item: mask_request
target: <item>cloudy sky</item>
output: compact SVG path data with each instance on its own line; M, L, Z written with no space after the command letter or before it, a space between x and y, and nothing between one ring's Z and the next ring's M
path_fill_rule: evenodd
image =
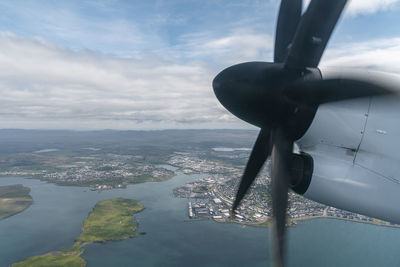
M0 128L35 128L58 129L154 129L177 128L245 128L249 126L229 114L216 100L211 87L212 78L221 70L229 65L246 61L272 61L274 32L279 4L277 0L209 0L199 1L195 0L73 1L1 0L0 5ZM321 66L364 67L400 73L400 0L351 0L336 28L321 62Z

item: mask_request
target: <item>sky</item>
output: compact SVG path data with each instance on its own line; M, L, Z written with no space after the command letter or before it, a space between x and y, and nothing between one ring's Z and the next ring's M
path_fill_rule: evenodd
M279 7L279 0L202 0L140 0L78 1L2 0L0 4L0 128L89 130L100 129L149 130L154 129L236 128L252 129L248 124L236 118L223 108L216 99L211 86L212 80L219 71L233 64L249 61L272 61L276 21ZM400 0L351 0L347 6L330 40L321 61L320 66L369 68L400 74ZM310 1L305 1L304 9Z

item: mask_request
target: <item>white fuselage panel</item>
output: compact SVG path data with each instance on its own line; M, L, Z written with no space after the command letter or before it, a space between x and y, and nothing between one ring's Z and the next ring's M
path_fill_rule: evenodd
M320 105L313 122L304 136L296 142L300 150L310 154L314 160L314 171L310 185L304 196L311 199L328 205L396 223L400 223L400 140L400 98L393 97L378 97L366 98L349 101L343 101Z

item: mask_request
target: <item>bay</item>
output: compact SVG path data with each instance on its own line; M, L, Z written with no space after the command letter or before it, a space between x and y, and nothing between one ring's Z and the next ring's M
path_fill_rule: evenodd
M0 178L0 186L20 183L31 188L31 194L34 201L31 207L21 213L0 221L0 266L6 266L31 256L43 254L55 250L71 247L81 231L82 223L97 201L118 197L138 199L147 208L142 212L137 214L136 219L139 224L138 231L147 233L134 238L101 244L92 244L85 246L85 251L81 256L88 262L87 266L240 266L269 266L268 245L268 232L267 228L245 227L235 224L216 223L210 220L200 221L188 221L187 212L187 200L173 197L172 190L177 186L206 176L205 174L195 175L187 175L180 173L169 181L131 185L126 188L99 192L80 187L65 187L30 179L16 178ZM400 236L400 229L329 219L315 219L303 222L288 230L288 266L400 266L400 255L398 251Z

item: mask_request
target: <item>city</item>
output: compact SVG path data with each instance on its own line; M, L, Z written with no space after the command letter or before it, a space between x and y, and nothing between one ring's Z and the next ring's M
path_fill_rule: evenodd
M188 217L193 220L202 219L212 219L218 222L234 222L259 226L268 225L271 216L269 190L270 180L268 172L269 166L269 160L236 212L231 216L230 211L242 172L246 161L249 155L249 148L213 147L198 147L194 149L181 149L176 152L173 145L165 151L159 152L152 150L141 152L136 149L136 154L128 152L119 154L113 149L105 149L100 146L95 147L83 147L67 152L60 149L47 148L27 153L14 154L2 157L1 162L0 176L13 176L34 178L64 186L83 186L98 191L114 189L122 189L131 184L169 180L179 172L189 175L194 174L203 174L207 176L174 189L174 196L188 199ZM376 219L327 206L307 199L290 191L289 196L288 225L294 225L299 220L321 217L343 219L385 225L393 225ZM157 154L162 155L155 158L147 156Z
M211 170L209 173L216 173L207 177L174 189L174 196L188 199L188 215L190 219L206 219L211 218L218 222L234 222L259 226L268 226L271 215L268 187L269 189L270 179L267 171L270 162L267 161L266 166L260 174L236 212L232 215L230 211L242 172L239 168L226 166L203 160L197 160L187 155L178 154L171 158L170 164L181 168L189 173L195 173L204 168ZM395 226L395 225L369 217L327 206L307 199L290 191L289 196L288 219L287 225L294 225L300 220L323 217L328 218L332 218L384 225Z

